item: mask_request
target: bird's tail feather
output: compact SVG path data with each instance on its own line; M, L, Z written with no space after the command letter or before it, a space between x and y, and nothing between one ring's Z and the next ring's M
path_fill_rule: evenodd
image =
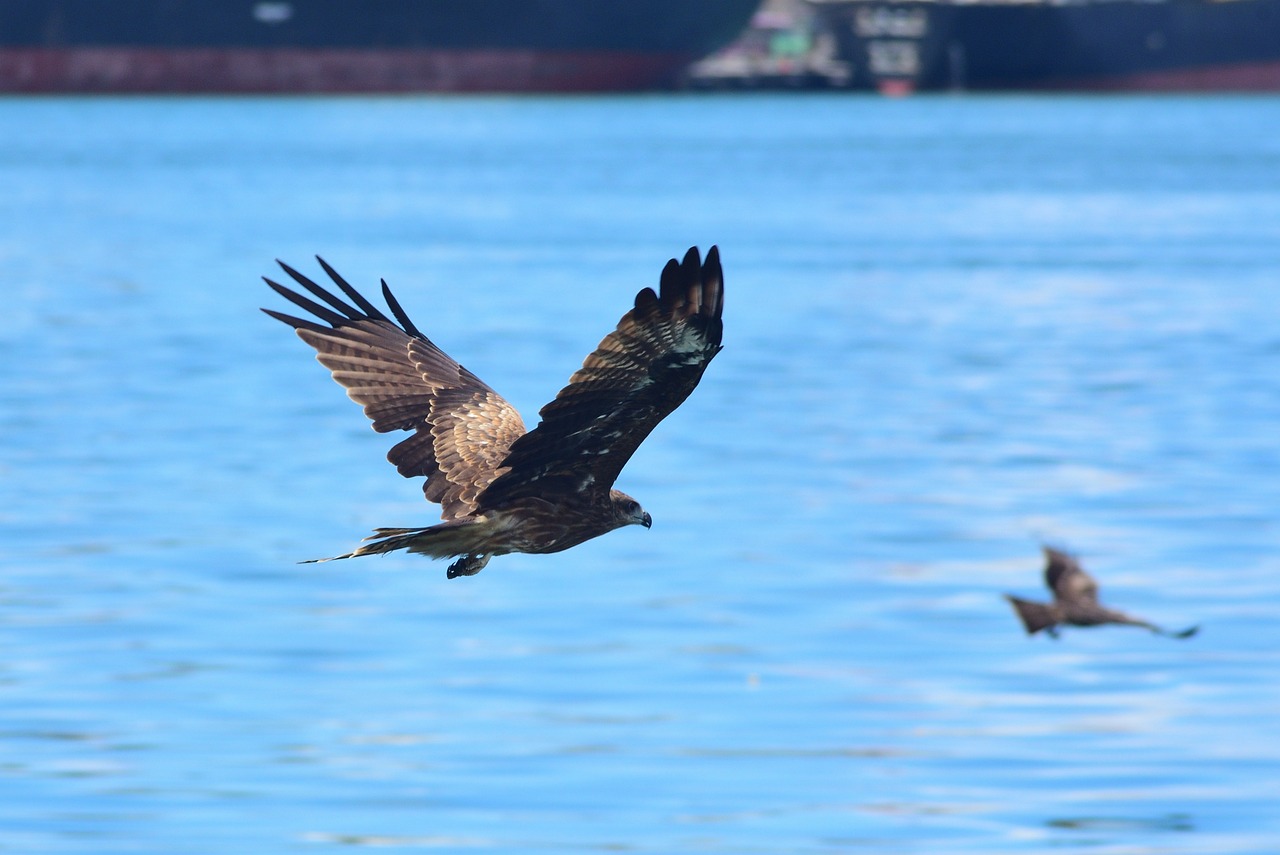
M312 559L300 563L316 563L391 552L404 549L412 553L424 554L436 558L452 557L482 551L479 528L473 520L455 520L427 527L417 528L377 528L364 544L348 553L330 558Z
M1054 610L1049 605L1030 601L1006 594L1006 599L1010 602L1029 635L1046 629L1050 629L1058 623Z

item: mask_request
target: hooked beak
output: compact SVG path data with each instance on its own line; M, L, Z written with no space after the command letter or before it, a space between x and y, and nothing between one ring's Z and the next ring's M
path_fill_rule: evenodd
M651 516L648 512L644 512L640 522L646 529L651 528L652 520Z

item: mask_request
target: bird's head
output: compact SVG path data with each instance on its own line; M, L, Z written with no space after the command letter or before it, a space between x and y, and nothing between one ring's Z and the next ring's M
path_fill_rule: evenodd
M652 522L651 516L640 505L636 500L624 493L615 489L610 491L610 497L613 510L619 526L636 524L641 525L650 529Z

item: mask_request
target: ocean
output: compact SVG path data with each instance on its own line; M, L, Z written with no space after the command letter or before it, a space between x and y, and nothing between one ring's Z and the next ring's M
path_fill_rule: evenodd
M1216 855L1280 852L1280 97L657 95L595 98L0 98L0 544L0 850L21 853L529 852ZM618 480L655 518L553 556L499 556L477 577L446 580L445 563L401 555L299 565L348 551L375 527L430 525L439 515L383 458L398 436L378 435L292 332L257 309L290 310L259 278L281 276L275 258L319 277L318 253L371 296L384 277L419 328L536 422L537 414L671 256L719 245L726 277L725 346L688 402L656 429ZM1044 599L1042 544L1069 548L1098 579L1105 603L1198 636L1181 642L1130 627L1066 628L1059 639L1025 635L1002 594Z

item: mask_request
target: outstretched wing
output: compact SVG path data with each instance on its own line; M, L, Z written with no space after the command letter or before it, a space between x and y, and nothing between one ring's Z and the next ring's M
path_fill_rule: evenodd
M1045 545L1046 568L1045 573L1046 583L1057 599L1097 602L1098 586L1096 582L1080 565L1074 556Z
M387 457L404 477L427 477L423 492L429 501L440 502L446 521L468 515L476 509L478 496L499 474L499 468L514 441L526 432L518 412L490 387L443 352L414 326L383 281L382 292L395 322L355 290L322 259L316 259L354 307L280 261L280 266L295 282L326 305L322 305L265 277L267 284L286 299L315 316L322 323L264 309L267 314L293 327L299 336L317 351L317 357L353 400L359 403L377 431L412 430L414 435L392 447Z
M479 498L480 507L493 507L517 498L583 490L609 490L627 461L655 426L689 397L710 361L722 348L723 279L718 250L713 245L703 263L696 248L689 249L681 263L672 258L662 271L658 294L647 288L638 293L633 309L623 316L616 329L603 339L556 397L540 410L541 423L513 444L503 466L507 469Z

